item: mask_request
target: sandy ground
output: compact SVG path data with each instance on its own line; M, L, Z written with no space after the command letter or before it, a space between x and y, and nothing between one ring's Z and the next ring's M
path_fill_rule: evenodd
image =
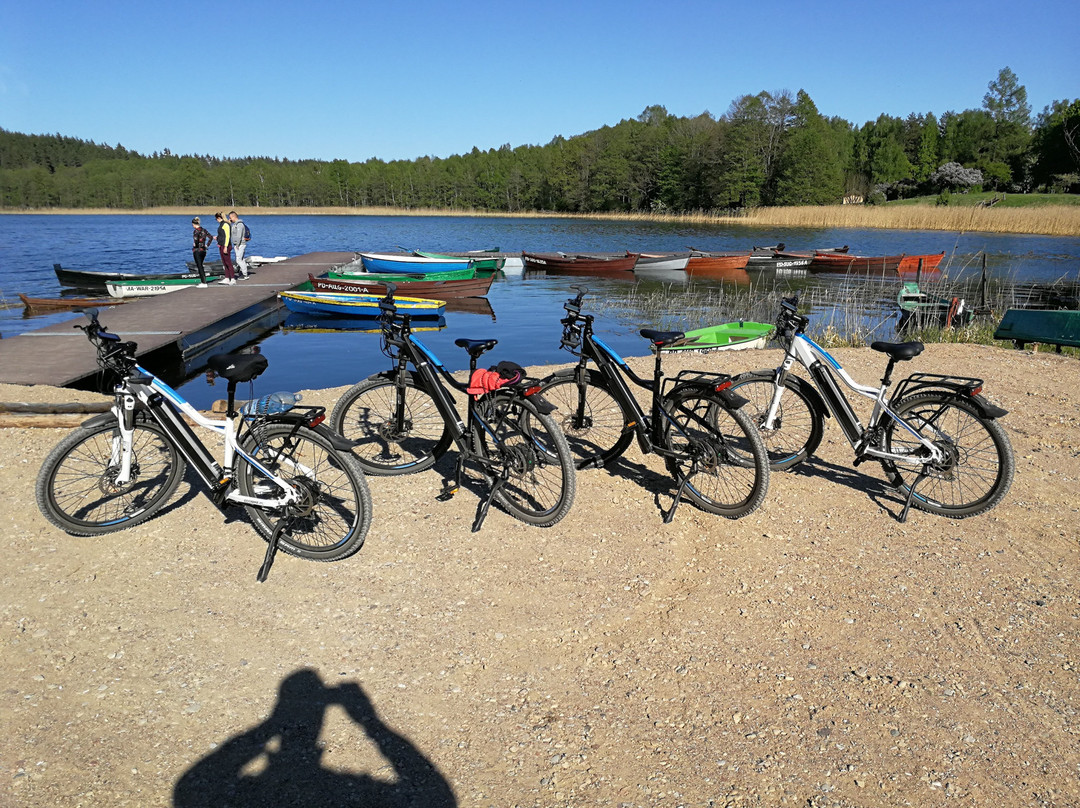
M478 499L474 490L437 503L445 460L434 470L406 478L369 478L376 510L366 546L353 558L327 566L280 555L266 584L254 581L264 546L238 512L226 521L188 479L165 512L137 528L94 539L68 537L43 520L34 503L33 484L43 458L66 429L0 429L0 489L4 496L0 692L0 806L263 806L725 806L1067 806L1080 804L1078 534L1080 455L1080 367L1075 359L986 347L938 345L908 365L911 370L984 375L989 399L1011 411L1004 421L1017 457L1016 480L1006 500L989 514L958 522L918 512L900 524L900 500L870 463L851 470L851 450L831 422L818 458L798 473L775 474L763 509L734 522L683 505L669 526L658 515L674 491L661 462L632 448L617 470L582 472L571 515L551 529L529 528L494 509L480 534L469 530ZM777 363L771 351L688 359L688 365L738 371ZM873 382L880 374L880 357L863 348L835 352L856 377ZM87 394L48 388L1 387L0 400L87 400ZM308 401L333 405L341 389L307 393Z

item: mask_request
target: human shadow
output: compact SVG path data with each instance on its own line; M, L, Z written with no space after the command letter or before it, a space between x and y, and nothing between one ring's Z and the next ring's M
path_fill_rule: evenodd
M277 703L271 715L260 724L232 738L193 765L174 784L173 805L177 808L252 808L270 806L304 806L308 808L403 808L410 806L429 808L451 808L458 804L450 785L435 766L409 741L383 723L360 686L355 681L328 687L312 669L299 669L281 682ZM395 779L379 779L369 774L333 771L322 766L322 752L318 740L328 707L340 706L367 734L394 772Z

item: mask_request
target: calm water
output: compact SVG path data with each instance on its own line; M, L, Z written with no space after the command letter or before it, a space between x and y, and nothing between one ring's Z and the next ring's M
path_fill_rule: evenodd
M738 226L701 226L552 219L513 219L454 217L269 216L245 215L254 235L248 254L292 256L315 251L396 250L399 246L437 251L498 247L505 251L563 251L680 250L690 245L711 250L741 250L756 244L786 243L789 249L850 245L853 253L876 255L946 252L951 278L977 280L984 252L991 276L1021 282L1050 283L1076 279L1080 266L1080 239L1071 238L921 231L761 228ZM72 269L162 272L179 271L190 258L190 217L149 215L0 215L0 304L16 301L18 292L41 297L58 297L61 291L52 268L55 262ZM457 337L498 338L499 346L487 356L530 364L569 362L571 356L559 350L561 303L583 282L596 297L625 299L635 287L633 283L595 278L525 277L497 279L488 296L494 315L450 312L444 329L420 335L452 370L467 366L464 352L452 344ZM256 392L348 385L386 366L377 334L302 332L285 327L255 338L259 348L270 360L270 368L256 383ZM676 297L669 312L615 305L598 310L597 329L615 349L629 356L648 353L637 331L642 326L688 328L712 324L671 320L681 313ZM4 338L81 315L69 313L24 317L21 305L0 309L0 333ZM224 396L223 385L209 386L197 367L172 379L197 407ZM638 285L637 292L644 296L662 286L654 283ZM895 288L881 288L882 301L895 296Z

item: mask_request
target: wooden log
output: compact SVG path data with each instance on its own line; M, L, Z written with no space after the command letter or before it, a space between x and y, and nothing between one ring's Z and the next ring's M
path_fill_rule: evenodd
M48 414L97 413L109 411L112 405L111 400L101 402L77 402L59 403L37 402L0 402L0 413Z

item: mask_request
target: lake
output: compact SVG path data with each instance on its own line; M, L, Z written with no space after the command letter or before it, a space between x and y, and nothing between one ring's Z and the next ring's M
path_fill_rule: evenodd
M505 251L678 251L689 247L730 252L782 241L792 250L849 245L853 253L874 255L946 253L950 281L970 285L978 281L984 252L989 276L1000 281L1047 284L1076 280L1080 267L1080 238L927 231L767 228L543 218L281 215L260 216L257 212L243 215L253 234L248 255L293 256L316 251L394 251L399 248L450 251L498 247ZM695 321L695 307L681 304L687 297L687 286L590 278L509 276L495 280L488 297L494 315L448 312L444 329L420 335L452 370L467 367L467 356L452 343L458 337L499 339L499 346L483 358L491 363L507 358L522 364L569 363L573 358L559 349L561 306L575 286L586 285L597 304L597 330L612 347L626 355L646 355L648 346L637 333L640 327L693 328L714 323ZM178 272L190 258L191 217L155 215L0 215L0 306L0 335L6 338L56 322L79 319L77 312L25 317L16 293L42 297L61 296L52 264L79 270ZM390 365L380 351L377 333L318 333L278 328L253 340L270 361L269 369L256 382L256 393L347 385ZM224 396L224 384L209 385L196 367L172 377L186 397L201 408ZM867 295L882 305L866 310L881 338L892 337L896 285L881 284ZM823 301L842 299L857 282L817 277L794 285ZM707 282L695 282L690 290L697 298L714 292L722 300L724 289ZM213 215L209 210L201 216L213 232Z

